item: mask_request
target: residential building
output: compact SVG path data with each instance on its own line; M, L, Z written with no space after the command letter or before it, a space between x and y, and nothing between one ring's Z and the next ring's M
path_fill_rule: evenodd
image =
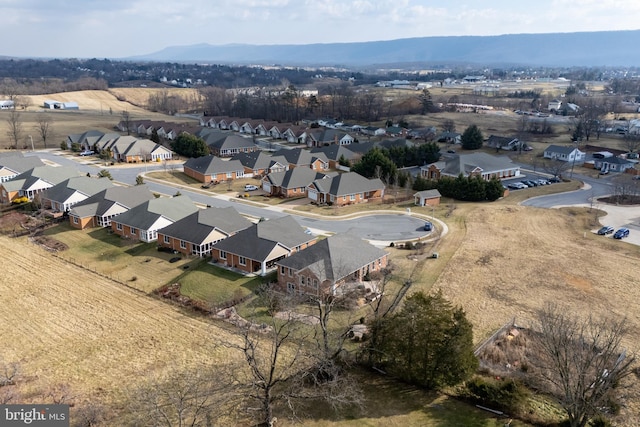
M78 176L78 172L75 168L65 167L38 166L30 169L14 177L7 181L0 183L0 203L9 203L15 198L24 196L32 200L38 195L44 191L69 178Z
M211 155L195 158L191 158L184 163L183 167L184 173L200 182L207 183L214 182L214 183L237 179L244 177L244 173L245 169L239 160L225 160L219 157Z
M438 180L442 176L457 177L461 174L466 177L471 176L478 176L487 181L494 177L501 179L520 176L520 167L512 162L507 156L495 156L482 152L475 152L468 154L463 154L452 156L443 160L421 167L421 177L429 179Z
M315 243L315 237L305 233L298 223L290 215L259 222L244 230L213 245L211 252L213 261L223 266L234 268L244 273L257 273L264 276L269 270L274 268L276 262Z
M72 206L85 200L98 193L114 186L110 179L104 178L98 178L83 176L76 176L65 180L44 191L41 198L43 208L50 208L55 211L66 212L70 210Z
M96 227L110 227L112 218L154 198L154 196L145 184L131 187L115 186L104 190L74 205L69 212L70 225L75 228L82 229Z
M37 167L46 166L38 157L25 157L20 151L11 151L0 155L0 182L6 182L26 171Z
M386 268L388 261L388 253L349 233L341 233L330 236L303 250L276 262L278 275L277 282L278 289L292 293L321 297L328 295L334 296L356 290L368 278L370 274Z
M349 172L326 178L314 180L307 188L307 196L313 203L320 204L331 204L339 206L367 202L373 200L379 200L383 199L385 186L379 178L368 179L354 172Z
M311 169L302 167L303 168L295 168L284 171L271 173L265 176L262 180L262 187L264 191L270 195L286 198L297 197L306 197L307 193L307 189L310 184L317 179L321 179L326 177L324 173L317 172Z
M585 159L586 153L581 151L574 146L567 146L549 145L544 151L543 158L554 159L567 162L577 162L582 163Z
M154 198L134 207L123 213L111 219L111 228L114 233L124 238L146 242L152 242L157 240L157 231L195 212L199 209L191 200L188 196L183 196Z
M169 248L184 254L202 257L210 255L212 246L226 238L235 234L251 226L251 222L241 215L233 207L219 208L211 207L206 209L201 209L163 228L158 231L158 246Z
M256 151L249 153L239 153L233 156L231 160L237 160L244 166L244 177L259 177L271 173L289 170L289 163L283 156L277 155L272 155L263 151Z

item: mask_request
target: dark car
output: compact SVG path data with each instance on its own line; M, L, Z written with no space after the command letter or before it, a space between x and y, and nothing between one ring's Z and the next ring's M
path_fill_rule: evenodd
M610 234L614 232L614 228L610 226L604 226L598 230L597 233L599 235L606 235Z
M432 231L433 229L433 225L430 221L426 221L424 227L424 231Z
M621 228L617 230L613 236L614 239L622 239L629 236L629 229L625 228Z
M555 176L551 178L547 181L550 183L557 183L561 182L560 178L559 178Z

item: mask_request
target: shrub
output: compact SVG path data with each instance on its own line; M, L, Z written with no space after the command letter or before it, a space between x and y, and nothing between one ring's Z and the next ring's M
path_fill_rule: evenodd
M503 410L513 413L523 413L523 407L529 396L529 392L527 388L519 382L513 379L497 380L479 377L476 377L467 382L466 386L473 399L487 405L498 407Z

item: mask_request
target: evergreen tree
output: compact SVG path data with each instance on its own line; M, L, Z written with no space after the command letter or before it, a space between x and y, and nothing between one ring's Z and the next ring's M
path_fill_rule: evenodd
M374 356L374 361L389 372L408 382L432 389L454 385L469 378L478 367L478 362L473 353L472 326L462 309L453 307L439 291L431 296L418 292L408 297L402 310L392 316L385 318L373 326L380 335L376 349L369 349Z
M498 178L494 177L485 184L486 199L490 201L494 201L502 197L503 197L505 189L504 188L501 181Z
M464 132L461 137L462 147L467 150L473 150L478 149L482 147L484 138L481 132L478 127L474 124L469 126Z
M178 154L182 156L194 158L208 155L210 153L209 148L204 140L193 135L182 133L171 144L172 149Z
M365 177L370 178L377 177L385 181L389 184L393 184L393 177L395 177L397 173L397 168L393 161L386 156L383 151L376 147L373 148L373 149L364 154L360 160L352 166L351 170Z

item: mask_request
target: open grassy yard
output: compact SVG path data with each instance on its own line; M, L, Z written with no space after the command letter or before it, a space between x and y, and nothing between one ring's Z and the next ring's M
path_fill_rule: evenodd
M230 300L238 300L251 294L263 283L268 279L259 276L255 277L249 277L209 264L203 264L196 270L187 271L175 280L181 284L181 294L196 300L200 300L212 305L221 304Z
M203 261L199 258L181 256L157 251L157 245L153 243L144 243L123 239L117 235L108 233L108 229L77 230L65 223L46 230L45 234L68 245L70 249L57 253L57 256L116 280L141 291L148 293L162 285L171 282L186 269L195 268ZM169 259L180 256L179 261L170 264Z

